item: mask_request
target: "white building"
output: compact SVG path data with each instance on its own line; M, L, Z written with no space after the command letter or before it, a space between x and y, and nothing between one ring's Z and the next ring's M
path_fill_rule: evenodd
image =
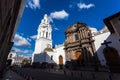
M119 47L120 49L120 44L119 39L116 34L111 34L109 30L108 30L106 26L101 30L93 33L93 34L95 42L94 42L98 57L100 61L101 65L105 65L105 67L107 62L107 58L105 58L105 56L104 49L108 46L113 48L117 51L118 55L120 55L120 51ZM114 51L112 52L112 49L111 52L112 53L113 53L114 54L110 57L110 52L108 55L112 60L111 61L115 58L114 57L113 55L115 55Z
M42 19L37 31L38 31L38 33L35 45L35 49L32 55L32 62L39 62L41 63L46 62L50 63L63 64L65 63L65 53L63 49L64 49L64 46L62 45L57 45L54 50L52 47L52 28L49 22L49 20L47 14L45 14L43 19Z
M17 55L15 50L11 50L8 56L8 60L11 59L12 61L11 65L12 63L12 66L15 62L15 59L14 59L16 56Z
M11 58L12 62L11 65L21 65L22 61L26 58L24 56L18 55L17 54L15 50L11 50L8 56L7 60L10 60Z

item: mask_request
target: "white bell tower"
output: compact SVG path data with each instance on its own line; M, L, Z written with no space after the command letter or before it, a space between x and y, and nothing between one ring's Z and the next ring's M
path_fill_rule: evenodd
M52 33L51 35L52 30L49 20L47 14L45 14L43 19L42 19L37 31L38 31L38 33L35 45L35 49L33 54L39 54L45 51L43 50L48 47L51 47L52 49Z

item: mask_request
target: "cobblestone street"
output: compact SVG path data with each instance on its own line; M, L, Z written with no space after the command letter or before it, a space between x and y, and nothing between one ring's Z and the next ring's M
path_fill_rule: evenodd
M8 70L2 80L27 80L25 79L21 76L18 74L17 74L14 72L10 70L9 71Z
M118 73L101 72L87 71L75 71L65 70L67 71L59 70L52 70L54 69L48 70L49 69L45 70L39 69L26 68L22 68L20 69L16 69L15 72L20 75L29 80L31 79L34 80L119 80L120 78L120 74Z

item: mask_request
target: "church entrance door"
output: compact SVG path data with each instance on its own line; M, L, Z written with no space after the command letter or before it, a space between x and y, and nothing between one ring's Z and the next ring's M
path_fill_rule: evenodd
M62 65L63 65L63 58L60 54L59 59L59 64Z
M59 65L60 69L63 69L63 58L60 54L59 59Z
M78 60L82 58L82 54L79 50L79 52L76 52L75 55L75 59Z
M109 66L110 70L114 72L119 71L120 71L120 59L118 53L118 52L115 48L109 47L107 47L103 49L103 52L106 60L106 64Z
M82 55L83 57L82 52L78 51L75 53L75 57L77 64L78 64L82 65L83 61L83 60L82 57L83 59Z

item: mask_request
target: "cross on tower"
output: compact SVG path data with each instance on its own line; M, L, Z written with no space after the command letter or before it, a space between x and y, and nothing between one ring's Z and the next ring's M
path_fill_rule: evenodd
M101 45L105 45L107 47L109 46L107 45L113 42L109 41L107 42L105 39L103 43L101 43Z

